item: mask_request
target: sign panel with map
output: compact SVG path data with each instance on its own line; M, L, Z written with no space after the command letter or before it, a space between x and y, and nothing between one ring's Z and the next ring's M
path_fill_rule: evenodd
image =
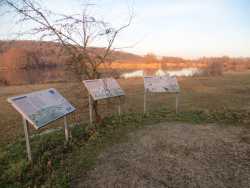
M93 100L107 99L107 98L123 96L125 95L124 91L121 88L117 81L113 78L106 78L104 79L86 80L83 81L83 82L91 96L92 96Z
M8 100L17 111L30 123L37 129L38 129L46 125L51 122L60 118L74 111L75 111L75 109L57 90L53 88L49 89L35 92L24 95L9 98Z
M151 92L162 93L160 92L178 93L180 92L180 90L176 77L164 76L148 76L144 77L144 86L146 91Z

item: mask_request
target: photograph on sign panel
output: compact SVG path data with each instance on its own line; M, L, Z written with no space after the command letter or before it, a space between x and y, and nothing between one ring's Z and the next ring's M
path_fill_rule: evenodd
M47 124L74 111L76 109L64 98L54 89L50 89L48 90L47 90L36 92L21 96L10 98L9 100L15 108L33 124L37 129L42 127Z
M105 99L108 98L121 96L125 95L124 91L121 88L115 79L111 78L107 78L105 79L87 80L83 81L83 82L85 85L90 94L93 98L95 100Z

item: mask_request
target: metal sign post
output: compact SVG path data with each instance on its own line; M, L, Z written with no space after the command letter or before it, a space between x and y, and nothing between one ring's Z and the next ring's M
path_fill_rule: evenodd
M67 143L69 140L69 132L68 128L67 119L65 115L64 118L64 125L65 139Z
M121 123L121 98L119 97L118 111L119 119Z
M178 114L178 110L179 102L179 93L176 93L176 114Z
M146 112L146 106L147 94L147 90L145 88L144 93L144 115Z
M92 124L93 120L93 111L92 102L91 95L89 95L89 112L90 120L90 124Z
M28 158L28 160L32 162L32 157L30 144L29 139L29 135L28 124L27 120L23 117L23 122L25 137L26 143L26 147Z

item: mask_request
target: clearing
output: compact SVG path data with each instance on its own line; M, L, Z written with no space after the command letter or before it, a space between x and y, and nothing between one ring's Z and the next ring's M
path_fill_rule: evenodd
M179 109L183 112L202 111L209 113L213 110L226 115L218 118L221 119L236 118L226 111L237 112L237 118L242 120L240 123L249 124L250 122L249 116L250 110L250 71L245 72L233 73L225 73L225 75L220 77L189 77L179 79L181 89ZM23 138L23 129L21 116L16 112L6 100L9 97L31 92L44 89L55 88L77 108L76 112L69 116L68 120L70 124L75 123L88 123L89 119L88 104L88 97L87 92L81 82L70 82L68 83L51 83L45 84L23 85L0 87L0 146L15 142L19 137ZM126 98L122 107L122 113L133 112L143 112L143 97L144 91L142 78L133 78L131 79L122 79L118 80L126 94ZM153 95L148 97L148 110L154 111L163 107L173 111L175 110L175 99L174 95L163 95L151 94ZM100 103L100 113L104 117L108 117L112 114L117 114L117 106L110 101L104 101ZM49 126L49 128L59 126L61 127L63 123L62 121L58 121ZM235 119L231 119L231 123L236 123ZM34 131L33 127L30 131Z
M122 122L117 116L117 104L113 101L101 101L100 106L100 112L104 118L104 123L95 127L88 125L88 96L83 84L79 82L54 83L0 87L0 187L71 187L111 187L250 187L250 94L250 72L228 73L220 77L191 77L179 79L181 89L179 114L175 115L175 106L174 95L152 95L148 97L148 113L143 115L143 82L142 78L118 80L127 95L122 108ZM33 135L31 142L32 153L34 157L34 164L29 164L27 160L21 117L6 101L8 97L48 88L54 87L78 109L68 117L69 123L76 125L71 127L72 139L69 144L64 144L64 132L60 131L42 135ZM60 120L47 127L49 128L62 127L64 121ZM46 127L38 131L30 129L32 134L46 131Z
M162 123L151 126L147 126L135 132L130 133L128 142L117 144L103 152L98 158L97 163L95 168L80 178L74 181L72 187L141 187L153 187L157 188L164 187L212 187L250 187L250 145L249 140L245 139L250 135L250 130L244 127L228 126L222 126L213 124L199 125L180 123Z

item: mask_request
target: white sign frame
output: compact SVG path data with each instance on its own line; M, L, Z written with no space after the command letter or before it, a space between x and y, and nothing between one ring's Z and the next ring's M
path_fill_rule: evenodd
M143 77L144 81L144 115L147 111L147 93L164 93L175 94L176 98L175 102L176 114L178 113L179 99L180 88L176 77L172 77L168 75L163 75L165 76L145 76ZM174 83L177 88L171 88L172 86L168 83L168 79L177 83ZM146 81L145 78L151 78L155 80L153 81L158 83L153 83L152 81L149 85ZM161 82L162 83L159 83L160 79L162 79ZM154 85L154 86L150 88L150 86ZM164 83L165 82L167 83Z
M28 124L31 124L37 130L44 127L49 124L59 119L64 118L64 129L66 142L68 142L69 138L69 134L67 120L66 116L71 113L75 111L76 109L55 89L53 88L48 88L50 89L42 90L25 94L8 98L7 101L21 114L23 121L24 130L26 143L26 146L28 158L29 161L32 161L32 157L30 144L29 137L29 128ZM62 105L69 105L70 109L69 111L64 114L61 115L38 126L36 124L29 116L29 115L22 110L20 106L18 106L15 102L16 100L20 100L24 98L28 100L30 98L28 97L33 97L37 95L41 95L45 93L46 92L52 92L60 97L61 102L66 102ZM30 103L29 105L33 105L35 104ZM32 107L35 108L34 106ZM38 107L37 110L39 109Z
M109 78L98 79L88 80L84 80L82 81L86 88L88 92L89 113L90 119L90 124L94 123L93 122L93 101L104 100L104 99L115 98L119 97L118 112L119 117L121 117L121 97L126 95L125 94L125 93L117 81L117 80L111 77ZM95 96L95 92L99 94ZM113 87L110 90L109 86ZM90 85L91 83L92 85L92 86ZM104 83L106 82L107 84Z

